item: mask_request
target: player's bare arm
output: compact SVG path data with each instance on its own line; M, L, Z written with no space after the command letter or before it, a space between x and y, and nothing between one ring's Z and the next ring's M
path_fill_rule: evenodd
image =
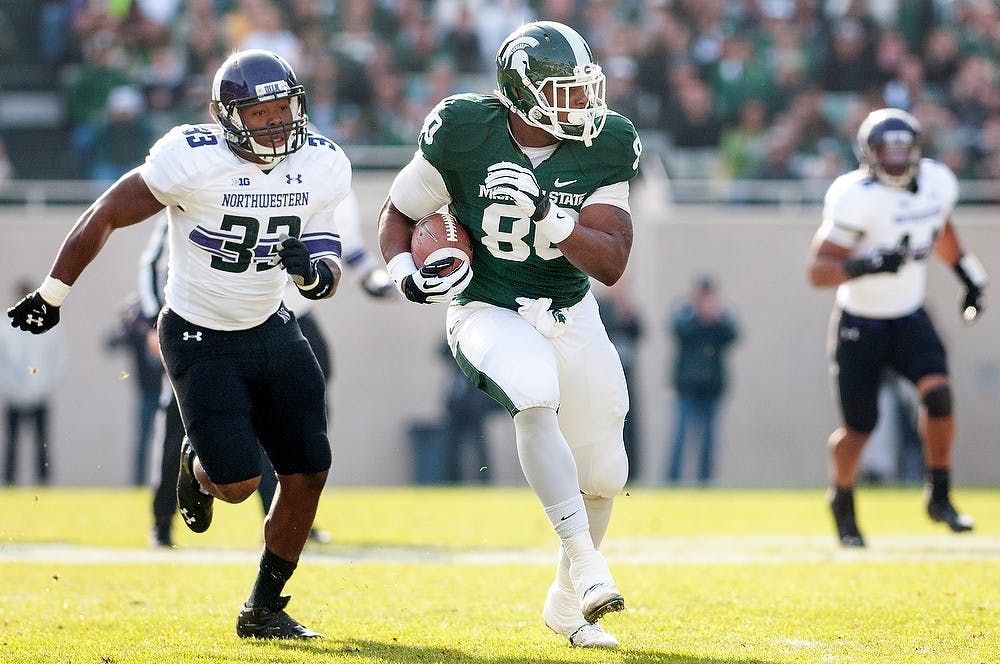
M117 181L83 213L63 243L54 262L50 275L68 285L72 285L90 262L96 257L113 231L141 222L165 207L153 195L140 175L134 170Z
M963 252L956 230L950 219L945 224L934 245L934 253L945 263L950 266L954 266L962 258Z
M963 320L968 323L974 322L985 308L984 291L988 282L988 276L985 268L975 255L964 251L955 228L950 219L945 224L935 243L934 252L941 260L951 267L966 288L966 292L961 307L961 313Z
M808 262L808 275L810 283L815 287L824 288L835 287L852 278L844 271L844 262L850 257L852 250L828 240L814 240Z
M378 227L378 240L381 253L387 262L400 253L409 252L411 237L415 221L401 212L392 204L391 199L387 198L379 214Z
M633 240L633 227L630 213L616 206L604 204L593 204L583 208L573 232L558 244L559 249L570 262L586 274L609 286L617 282L623 274L626 267Z

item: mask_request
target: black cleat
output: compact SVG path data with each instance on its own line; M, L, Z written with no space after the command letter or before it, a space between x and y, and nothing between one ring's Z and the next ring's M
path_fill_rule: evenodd
M195 453L189 440L185 437L182 442L180 460L180 466L177 484L177 497L180 515L189 529L197 533L205 532L212 523L214 497L201 491L200 486L193 472L193 464Z
M932 521L945 523L954 532L965 532L973 530L974 526L974 521L969 515L958 513L948 498L941 500L933 500L927 502L926 507L928 515Z
M865 547L865 541L859 530L856 522L853 495L853 489L839 489L833 488L828 497L829 504L833 515L841 545L845 547L852 547L856 548Z
M277 608L261 607L255 607L244 604L236 623L236 633L241 638L273 639L304 639L323 638L323 635L308 629L291 617L283 610L290 600L290 596L281 596Z

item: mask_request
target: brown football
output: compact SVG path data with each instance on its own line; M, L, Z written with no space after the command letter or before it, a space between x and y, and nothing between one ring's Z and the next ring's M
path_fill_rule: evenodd
M452 214L445 212L436 212L428 215L418 221L414 229L411 240L411 251L414 262L418 268L422 267L426 259L431 253L439 249L449 249L458 250L464 257L456 255L457 259L452 265L441 272L441 277L451 273L462 265L462 260L467 262L471 260L472 250L469 234Z

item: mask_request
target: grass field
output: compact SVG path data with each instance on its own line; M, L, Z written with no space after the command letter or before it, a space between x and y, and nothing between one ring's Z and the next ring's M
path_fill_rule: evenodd
M539 611L554 570L556 541L533 496L524 489L329 489L324 497L317 522L334 535L332 545L310 545L286 590L294 596L288 612L328 638L304 643L239 641L234 632L235 615L253 583L260 544L259 502L217 506L213 528L199 536L177 527L178 550L148 548L149 496L145 490L0 489L0 662L114 664L141 662L350 662L361 664L380 662L594 662L703 664L864 662L975 664L1000 663L1000 490L963 489L954 493L957 504L978 519L975 534L954 535L924 517L919 488L859 490L858 515L870 546L861 552L837 547L821 490L631 490L620 498L604 549L628 608L601 621L623 644L616 652L579 650L545 629Z

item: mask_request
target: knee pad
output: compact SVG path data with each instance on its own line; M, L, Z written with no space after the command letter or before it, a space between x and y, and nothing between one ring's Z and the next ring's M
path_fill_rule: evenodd
M593 448L589 451L598 452L598 455L589 454L581 456L578 452L577 457L578 471L581 491L587 495L608 498L614 498L624 489L628 476L628 460L623 447L603 451Z
M922 397L923 403L927 410L927 416L934 418L938 418L949 417L952 413L952 397L950 387L946 384L935 387Z

